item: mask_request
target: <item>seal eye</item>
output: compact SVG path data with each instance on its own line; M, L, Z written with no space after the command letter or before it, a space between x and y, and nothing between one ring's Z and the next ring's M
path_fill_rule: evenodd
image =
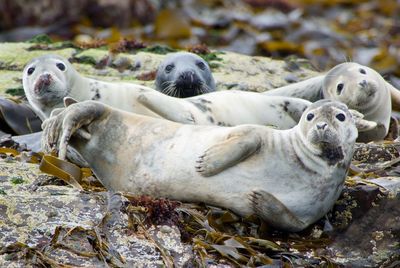
M336 115L336 118L340 121L342 122L345 121L346 117L343 113L340 113Z
M167 73L171 72L174 67L175 66L171 64L169 66L168 64L165 68L165 70Z
M306 116L307 121L311 121L314 117L314 114L312 113L307 114L307 118Z
M35 70L35 68L34 67L30 67L27 71L28 75L31 75Z
M340 95L344 87L344 84L343 83L339 83L337 86L337 94Z
M57 63L56 65L58 68L59 69L62 71L65 71L66 68L64 64L62 63Z
M366 71L364 69L360 68L359 71L361 74L366 74Z
M206 65L202 62L197 62L196 64L201 70L205 70L206 69Z

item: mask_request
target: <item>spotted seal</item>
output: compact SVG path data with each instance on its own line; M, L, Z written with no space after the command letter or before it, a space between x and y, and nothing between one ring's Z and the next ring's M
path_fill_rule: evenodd
M94 101L87 101L73 104L44 122L43 148L47 151L56 143L60 157L65 159L66 149L69 145L76 149L88 162L96 175L107 188L119 191L127 191L139 195L143 194L192 202L202 202L227 208L243 216L256 214L274 227L295 232L302 230L326 214L340 195L351 159L356 138L358 133L351 114L343 103L327 100L321 100L311 105L303 114L298 125L288 130L278 130L258 125L245 125L234 127L205 126L181 124L162 119L128 113ZM76 135L78 130L84 130L85 135Z
M337 65L325 74L304 81L268 91L262 94L273 96L286 96L302 98L313 102L320 99L330 99L340 101L344 103L351 109L357 110L364 115L364 119L376 122L378 126L374 129L361 133L358 138L358 141L365 142L383 140L388 133L391 113L391 103L400 104L400 95L396 89L383 79L381 75L371 68L352 62L347 62Z
M158 91L171 96L183 98L190 97L206 93L215 91L215 82L209 66L207 62L196 54L188 52L179 52L175 53L172 53L166 57L162 63L159 66L157 70L155 84Z

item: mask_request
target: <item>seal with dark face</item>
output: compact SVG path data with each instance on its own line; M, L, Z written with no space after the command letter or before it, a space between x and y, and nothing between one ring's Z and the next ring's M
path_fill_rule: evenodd
M158 91L171 96L182 98L190 97L210 92L215 91L215 82L208 64L205 60L195 54L187 52L180 52L176 53L173 53L166 57L164 61L160 65L157 71L155 84Z
M48 152L54 143L59 150L59 158L65 158L67 146L71 146L79 152L90 165L96 175L107 188L119 191L128 191L138 195L148 195L192 202L202 202L230 209L243 216L255 214L277 228L292 231L300 231L326 214L340 195L353 152L357 131L351 114L344 104L327 100L323 100L313 104L304 112L298 125L288 130L278 130L263 126L247 125L228 127L185 125L162 119L143 116L118 110L98 102L90 101L72 104L44 122L43 148ZM79 130L84 130L87 134L79 135Z
M392 103L396 104L400 103L400 95L396 89L384 80L382 76L374 70L368 67L352 62L348 62L337 65L324 75L313 78L297 83L268 91L262 94L273 96L286 96L302 98L313 102L320 99L328 99L340 101L344 103L350 108L358 111L363 114L365 120L373 121L377 123L377 128L359 134L358 140L363 142L383 140L388 132L390 120Z

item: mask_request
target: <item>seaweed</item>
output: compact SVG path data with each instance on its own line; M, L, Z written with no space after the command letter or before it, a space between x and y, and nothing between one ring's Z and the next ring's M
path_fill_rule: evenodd
M49 44L53 43L53 42L49 36L45 34L40 34L33 37L33 38L25 42L31 43L42 44Z
M10 88L5 90L5 93L10 95L13 96L25 96L25 93L23 87L21 86L22 87Z
M177 50L172 48L168 46L162 45L152 45L154 46L149 46L139 50L145 52L146 52L163 55L166 54L174 52L177 52Z

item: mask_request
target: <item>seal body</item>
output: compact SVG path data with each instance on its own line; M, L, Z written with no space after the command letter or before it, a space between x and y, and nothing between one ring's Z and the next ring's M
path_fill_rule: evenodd
M298 123L303 112L312 102L297 98L274 96L266 96L258 93L252 92L230 90L228 91L219 91L184 99L176 98L152 92L145 92L140 95L138 100L142 105L164 118L177 122L189 124L232 126L243 124L256 124L272 126L281 129L287 129L293 127Z
M185 98L215 91L215 82L209 66L207 62L196 54L187 52L176 52L178 53L173 53L166 57L164 61L159 66L157 70L155 85L157 90L163 93L171 96Z
M304 81L268 91L262 94L273 96L286 96L303 98L313 102L320 99L328 99L340 101L344 103L351 109L357 110L364 115L364 119L376 122L378 126L374 129L360 133L358 141L366 142L370 141L383 140L388 132L390 120L392 102L391 98L392 92L397 90L384 80L382 76L374 70L366 66L351 62L348 62L337 65L324 75L319 76Z
M96 100L107 104L130 112L134 112L151 116L158 117L158 116L137 102L137 98L140 93L144 91L152 91L152 89L139 85L128 83L116 83L100 81L82 76L77 72L67 59L56 55L49 54L34 59L27 64L23 72L23 87L28 100L36 114L43 120L49 116L52 110L63 107L63 98L70 97L78 101L91 100Z
M277 228L293 231L300 231L327 213L339 196L351 159L357 132L351 115L345 105L336 102L324 101L311 105L302 116L299 124L290 130L278 130L258 125L245 125L234 127L226 127L183 125L166 120L142 116L117 110L97 102L88 101L71 105L57 115L45 121L43 145L46 150L50 149L51 144L59 144L59 156L64 159L68 143L75 148L88 162L97 176L107 188L141 194L193 202L202 202L227 208L243 216L256 214ZM78 135L74 132L82 127L89 132L83 136Z

